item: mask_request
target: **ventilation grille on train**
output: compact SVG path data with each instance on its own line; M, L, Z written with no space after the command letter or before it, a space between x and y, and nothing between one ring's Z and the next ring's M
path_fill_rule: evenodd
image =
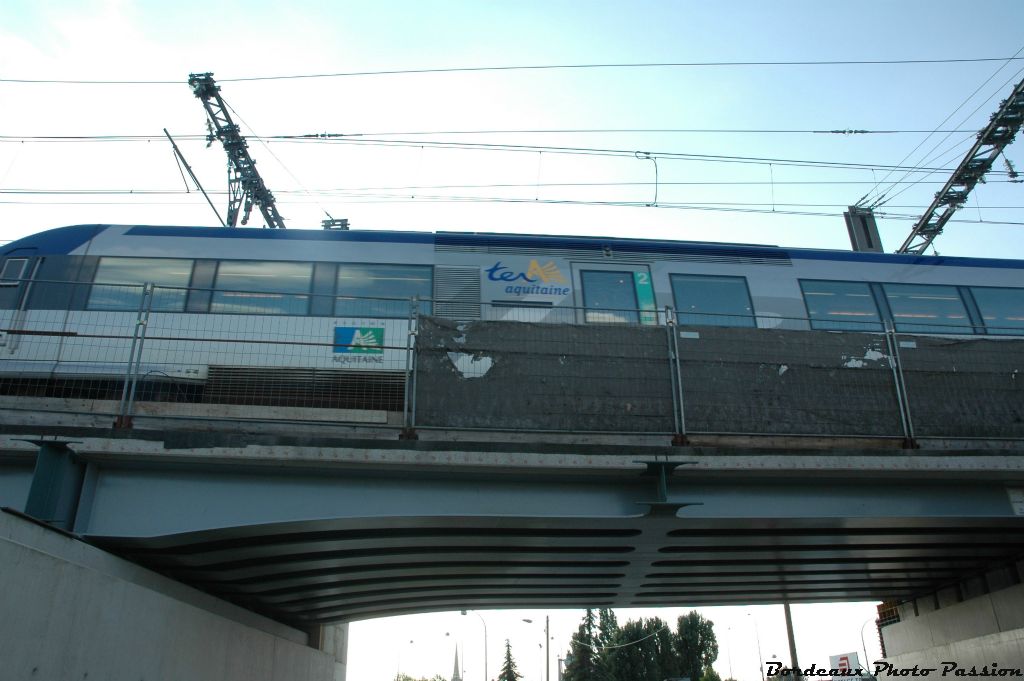
M402 411L404 396L404 374L400 372L378 371L358 371L339 369L265 368L210 366L203 399L205 403L292 407Z
M436 266L434 272L434 314L441 317L460 320L479 319L481 294L480 271L478 267L452 267Z
M523 240L523 245L518 245L507 238L491 237L484 239L474 235L459 235L437 234L435 244L435 252L481 253L562 258L572 260L605 260L615 262L640 262L663 261L769 265L780 266L792 266L791 257L783 250L769 247L727 246L704 244L638 243L629 245L628 249L603 248L598 244L575 247L548 247L530 244L531 240Z

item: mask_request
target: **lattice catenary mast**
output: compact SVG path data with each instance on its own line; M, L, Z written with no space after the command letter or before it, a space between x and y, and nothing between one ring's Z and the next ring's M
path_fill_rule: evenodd
M241 225L247 224L253 205L257 206L265 219L267 228L285 228L284 220L277 210L274 198L256 169L255 164L248 151L247 143L229 114L227 106L220 94L220 87L216 85L211 73L190 74L188 82L195 95L202 103L207 113L211 128L209 139L210 144L215 139L220 140L228 157L228 196L227 227L237 227L240 210L242 214Z
M1001 103L999 110L992 115L989 125L978 133L977 141L967 153L957 168L923 215L915 224L908 238L896 252L921 254L942 231L944 226L956 211L963 206L969 193L990 169L996 159L1006 146L1011 143L1024 122L1024 80L1018 83L1009 97Z

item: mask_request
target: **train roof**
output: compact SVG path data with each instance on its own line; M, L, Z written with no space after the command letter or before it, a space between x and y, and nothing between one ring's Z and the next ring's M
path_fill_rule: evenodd
M93 224L61 227L40 232L7 244L1 252L5 256L33 250L38 254L69 254L101 232L111 228L123 229L125 236L173 237L302 241L423 244L439 248L464 249L478 248L543 249L603 252L609 248L617 252L654 255L691 254L738 256L770 262L791 259L844 261L938 266L981 267L1024 269L1024 261L1018 260L862 252L816 249L790 248L767 245L660 240L596 236L570 236L468 232L438 232L343 230L314 230L172 226L112 225Z

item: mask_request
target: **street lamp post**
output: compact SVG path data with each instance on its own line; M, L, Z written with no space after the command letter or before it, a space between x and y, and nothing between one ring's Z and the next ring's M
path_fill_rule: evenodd
M860 630L860 634L862 645L862 649L864 653L865 658L863 663L866 667L870 664L866 647L864 636L864 628L869 622L876 621L871 619L867 619L862 625Z
M763 662L763 656L761 650L759 635L759 631L756 618L752 616L752 613L748 612L747 615L752 617L753 620L758 651L758 661L762 681L765 681Z
M730 681L734 681L735 677L734 678L733 671L731 653L731 625L727 629L727 644L728 656L729 672Z
M545 681L550 681L550 649L549 616L545 615L545 626L544 630L545 634L544 655L544 675ZM532 624L534 620L526 618L522 618L524 622Z
M487 629L486 622L483 617L479 613L472 611L480 620L483 626L484 632L484 681L489 681L487 649L488 647L487 638ZM465 616L470 611L462 610L461 614Z

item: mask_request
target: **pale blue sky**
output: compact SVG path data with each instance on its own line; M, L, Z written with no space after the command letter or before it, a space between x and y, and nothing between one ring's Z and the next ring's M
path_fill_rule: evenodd
M882 165L899 164L926 134L830 135L807 133L531 133L414 135L397 133L531 129L932 130L969 98L944 129L978 130L1022 75L1023 61L901 65L731 66L496 71L229 82L244 77L388 70L596 63L971 59L1013 56L1024 44L1024 2L923 0L668 2L453 2L165 2L8 0L0 5L0 136L0 236L2 241L56 226L83 223L215 225L215 218L198 193L187 194L162 128L177 136L204 134L204 112L185 84L190 72L213 71L246 134L389 133L382 138L425 143L395 147L250 141L250 149L290 228L318 228L325 210L360 229L447 230L587 234L849 248L841 212L871 189L886 171L797 167L781 162L728 163L658 158L658 208L584 205L596 201L653 202L654 163L633 158L430 148L427 141L535 145ZM478 631L456 614L353 625L350 678L365 681L392 679L398 661L414 675L451 674L451 650L439 637L447 630L465 643L468 678L481 679ZM952 223L935 244L943 254L1020 258L1024 253L1024 186L993 175L957 217L990 224ZM715 668L745 681L756 680L756 655L751 618L759 619L763 653L785 655L780 608L707 610L731 636ZM860 649L859 631L874 609L862 606L796 606L802 662L826 664L830 655ZM220 147L183 139L180 146L208 191L225 190L225 157ZM492 675L506 635L525 659L535 634L517 632L519 617L542 618L536 613L489 614ZM919 215L947 175L941 172L890 201L885 212ZM18 136L151 135L149 142L42 143ZM566 650L580 612L554 613L552 658ZM951 135L932 164L952 169L974 137L970 132ZM879 219L886 250L894 251L911 229L908 220ZM15 79L176 81L172 84L108 85L9 82ZM945 135L927 141L908 162L915 163ZM394 649L394 640L426 641L403 652ZM1024 171L1020 141L1007 154ZM521 660L529 681L540 662ZM119 192L99 194L32 193L69 190ZM672 621L683 609L661 614Z
M6 140L0 144L2 239L69 223L215 224L215 217L198 194L184 195L182 179L160 129L181 136L204 133L203 111L184 83L190 71L213 71L247 132L261 135L546 129L933 130L980 86L980 91L943 128L977 131L1021 76L1022 62L888 65L660 67L392 75L238 82L229 79L255 76L486 66L658 62L964 59L1013 56L1023 45L1024 2L992 0L964 9L962 3L926 1L835 3L805 2L576 2L217 3L97 2L5 3L0 12L0 77L7 79L169 80L178 83L147 85L79 85L0 82L0 133L7 136L132 134L157 136L151 143L37 143ZM501 231L621 235L847 248L841 213L887 174L881 170L794 167L783 162L728 163L671 159L666 153L891 165L901 162L925 134L829 135L806 133L570 133L462 134L386 136L391 140L466 142L651 151L658 157L658 208L580 205L599 201L653 203L654 163L634 158L341 144L251 143L252 153L291 228L316 228L326 212L350 219L354 228ZM953 224L935 244L940 252L959 255L1020 256L1022 231L1023 221L1021 186L994 174L957 218L990 224ZM180 145L207 189L224 192L224 152L184 139ZM894 199L882 211L909 217L919 215L947 175L940 171ZM928 165L952 168L972 141L970 132L951 135ZM879 222L889 251L909 233L910 221L882 217ZM134 192L96 196L10 193L70 189ZM930 139L907 163L918 162L944 135ZM1019 163L1019 141L1007 155Z

